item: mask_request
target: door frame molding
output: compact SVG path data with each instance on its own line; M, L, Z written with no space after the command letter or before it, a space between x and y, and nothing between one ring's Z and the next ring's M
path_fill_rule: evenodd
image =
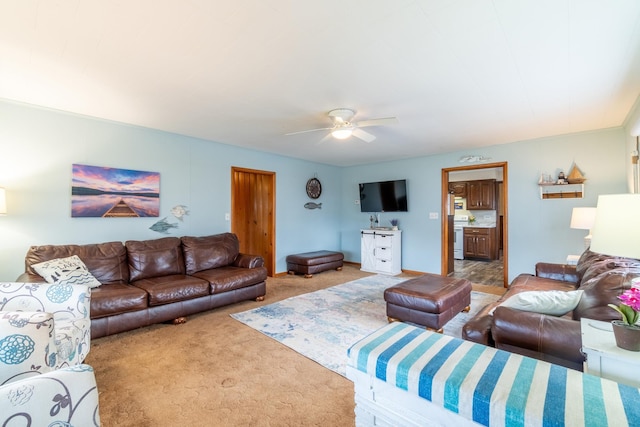
M508 162L497 162L491 163L476 164L442 169L441 192L442 199L441 212L441 222L442 226L441 241L441 274L446 277L449 263L455 261L449 258L449 254L447 250L448 238L450 230L447 219L449 207L448 200L448 193L449 173L452 172L485 169L502 168L503 174L503 182L502 193L504 202L502 238L503 242L503 287L508 287L508 223ZM498 222L500 218L496 218Z

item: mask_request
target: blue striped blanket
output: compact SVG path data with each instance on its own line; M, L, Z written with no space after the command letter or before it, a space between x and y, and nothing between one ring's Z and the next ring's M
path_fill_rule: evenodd
M348 351L349 366L430 401L464 417L486 426L640 426L640 389L635 388L542 361L431 332L396 321L385 326L356 343ZM629 375L640 375L637 371Z

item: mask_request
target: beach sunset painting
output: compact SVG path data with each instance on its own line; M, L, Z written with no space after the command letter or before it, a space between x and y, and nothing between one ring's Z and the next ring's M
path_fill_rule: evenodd
M159 217L159 189L160 173L74 164L72 164L72 217Z

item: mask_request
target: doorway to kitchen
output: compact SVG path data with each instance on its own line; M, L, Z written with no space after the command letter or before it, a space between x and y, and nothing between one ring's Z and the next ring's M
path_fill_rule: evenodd
M507 287L508 283L508 175L506 162L499 162L442 169L442 206L441 271L443 275L466 278L475 283Z

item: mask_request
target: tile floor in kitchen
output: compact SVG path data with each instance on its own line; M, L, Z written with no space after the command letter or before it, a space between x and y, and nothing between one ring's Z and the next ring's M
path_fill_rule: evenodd
M504 264L501 255L500 259L492 261L468 260L454 260L454 272L449 275L449 277L464 278L474 283L503 287L504 285Z

